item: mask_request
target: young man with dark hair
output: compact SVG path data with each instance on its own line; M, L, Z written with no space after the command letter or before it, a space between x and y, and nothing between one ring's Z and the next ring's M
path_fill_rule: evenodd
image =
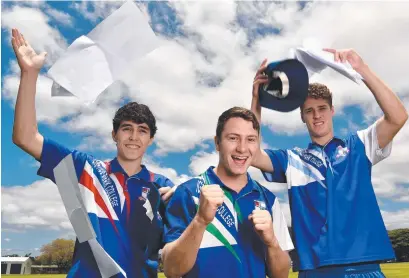
M164 176L150 172L141 162L147 147L152 144L157 129L155 118L147 106L133 102L126 104L117 111L113 120L112 137L117 146L117 157L109 162L100 161L88 154L74 150L70 150L56 142L42 136L37 129L35 104L36 82L45 60L45 53L38 55L17 30L12 29L12 43L21 71L20 84L16 102L13 135L13 142L41 163L38 174L51 180L58 185L61 193L60 185L56 180L66 184L73 179L82 206L86 212L86 221L79 224L71 219L75 231L84 231L87 227L86 223L90 223L96 238L79 241L79 235L76 243L72 267L67 277L126 277L157 277L158 252L162 245L163 224L160 212L164 202L172 195L172 182ZM70 178L59 178L55 169L66 162L67 158L71 159L73 174ZM81 209L71 213L78 213L77 222L81 214ZM69 168L67 163L66 172Z
M210 166L203 174L180 185L168 205L166 215L169 224L165 227L165 245L162 256L164 264L165 276L170 277L238 277L288 277L290 265L289 255L287 251L293 249L286 222L282 213L276 196L253 180L247 171L252 162L253 156L259 149L259 136L260 126L254 114L249 109L234 107L224 112L219 118L214 140L219 156L219 161L217 167Z
M315 83L310 85L307 99L301 107L301 119L305 123L312 141L305 149L296 148L287 150L259 150L252 161L252 165L262 170L266 180L285 183L288 188L295 245L299 258L300 277L312 277L316 278L327 277L335 278L356 277L384 277L380 269L379 262L395 258L394 254L377 202L371 180L371 167L390 155L392 144L392 140L407 120L408 114L400 100L382 80L377 77L354 50L342 50L326 49L334 54L335 61L348 62L363 78L365 83L373 94L384 114L380 119L366 129L358 131L344 139L334 137L333 122L334 109L331 92L325 85ZM252 111L261 119L261 109L258 93L260 84L266 83L267 79L264 73L266 62L264 60L256 75L253 85Z

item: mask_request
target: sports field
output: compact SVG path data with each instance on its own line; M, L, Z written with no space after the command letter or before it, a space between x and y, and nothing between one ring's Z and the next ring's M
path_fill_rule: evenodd
M385 264L381 265L382 269L384 272L387 278L408 278L409 276L409 263L391 263L389 264ZM29 277L36 278L62 278L66 276L64 275L4 275L4 277L13 278ZM297 277L297 273L291 273L289 277L290 278L295 278ZM159 274L159 278L165 278L164 274Z

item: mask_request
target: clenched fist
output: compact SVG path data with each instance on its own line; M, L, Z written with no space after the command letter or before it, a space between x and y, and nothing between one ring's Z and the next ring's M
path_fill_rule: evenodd
M199 202L199 207L197 216L198 216L200 222L206 225L212 222L215 216L217 210L220 205L222 205L224 197L224 193L222 189L221 189L219 185L206 185L201 188L201 192Z
M272 217L268 210L254 210L249 216L249 220L252 221L255 230L260 237L263 242L268 246L272 246L276 244L277 240L274 233L273 226Z

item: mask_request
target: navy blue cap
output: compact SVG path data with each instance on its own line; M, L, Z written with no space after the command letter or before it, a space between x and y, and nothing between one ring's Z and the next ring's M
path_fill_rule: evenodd
M269 64L264 72L269 78L269 83L260 85L259 92L259 100L262 107L282 112L288 112L296 109L302 105L307 98L309 83L308 73L304 65L299 61L295 59L289 59L281 61L273 62Z

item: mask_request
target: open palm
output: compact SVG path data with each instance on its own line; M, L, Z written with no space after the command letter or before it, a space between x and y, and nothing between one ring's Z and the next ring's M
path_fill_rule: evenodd
M27 42L17 29L12 29L12 43L13 49L17 58L19 66L22 71L27 71L34 70L39 71L43 65L45 60L46 54L45 52L41 53L42 54L37 54L33 49Z

